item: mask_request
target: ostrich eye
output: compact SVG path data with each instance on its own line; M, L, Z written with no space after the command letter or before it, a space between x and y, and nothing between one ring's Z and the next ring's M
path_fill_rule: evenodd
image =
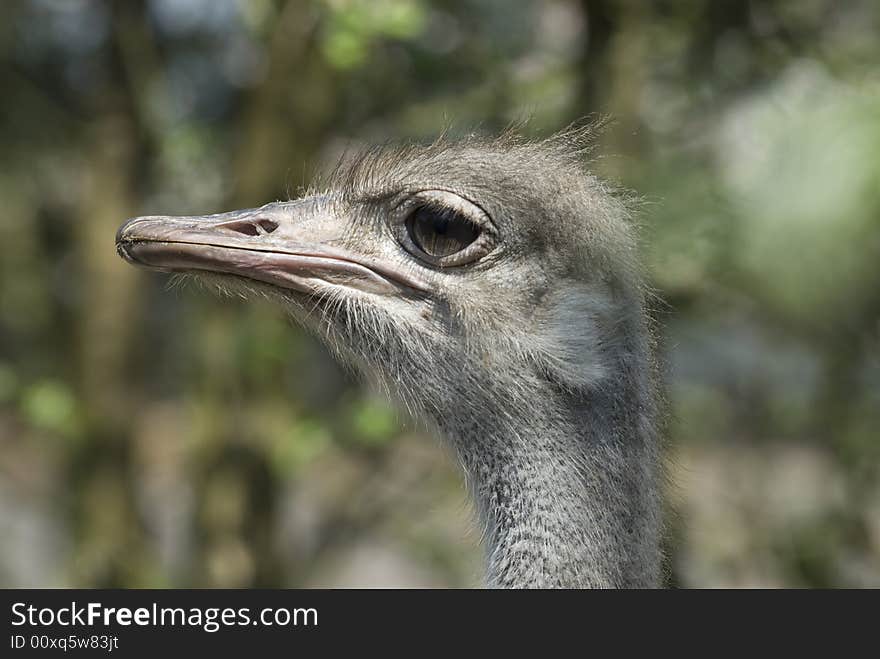
M421 261L436 268L447 268L466 265L478 261L490 253L497 246L499 239L497 228L489 215L483 208L464 196L447 190L437 189L423 189L406 195L398 205L393 216L393 232L401 247Z
M480 234L480 229L469 219L456 210L432 205L420 205L411 212L406 221L406 230L415 246L432 258L441 259L451 256L463 250L476 241Z

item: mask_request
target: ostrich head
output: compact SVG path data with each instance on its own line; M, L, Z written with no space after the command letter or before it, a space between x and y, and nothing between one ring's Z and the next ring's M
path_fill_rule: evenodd
M202 217L149 216L128 220L117 233L117 250L133 264L211 278L240 291L271 294L336 354L450 442L463 465L487 533L491 585L648 585L657 577L654 539L652 406L641 289L624 205L581 167L582 136L568 133L540 142L526 142L511 136L371 150L338 166L320 190L297 200Z

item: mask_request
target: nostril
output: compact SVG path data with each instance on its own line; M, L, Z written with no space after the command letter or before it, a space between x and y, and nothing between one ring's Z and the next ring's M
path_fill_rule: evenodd
M260 232L253 222L245 221L236 221L222 224L222 227L241 234L251 236L256 236L260 234Z
M266 219L260 219L256 220L247 220L222 223L221 227L248 236L256 236L268 234L274 232L279 226L276 222Z
M279 226L276 222L266 219L262 219L257 221L258 226L266 233L271 233L275 231Z

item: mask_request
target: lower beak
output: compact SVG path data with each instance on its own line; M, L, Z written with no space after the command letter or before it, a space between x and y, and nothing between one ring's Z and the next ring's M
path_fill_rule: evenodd
M341 228L331 215L320 212L320 199L311 198L295 202L271 204L264 207L206 216L183 217L149 216L128 220L119 230L116 237L117 252L128 262L153 269L175 272L209 272L237 276L308 294L327 292L329 286L343 286L377 294L388 294L426 290L423 284L408 274L387 266L370 257L347 250L340 246Z

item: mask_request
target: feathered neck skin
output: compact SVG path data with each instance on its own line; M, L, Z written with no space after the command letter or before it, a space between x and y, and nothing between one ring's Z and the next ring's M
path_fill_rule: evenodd
M538 588L557 587L656 587L659 583L658 516L652 486L653 470L644 466L651 460L650 438L640 431L638 421L602 417L597 398L616 395L610 392L583 401L583 412L564 419L533 416L521 424L526 432L502 426L487 430L482 443L494 447L491 451L472 451L461 438L455 441L479 514L486 531L487 583L490 587Z
M487 586L510 588L582 588L657 587L660 583L660 517L657 490L657 455L650 371L643 352L624 349L615 358L616 374L585 394L559 387L539 375L518 373L519 388L506 388L504 374L484 384L480 413L465 424L460 415L454 423L440 421L440 431L455 448L465 473L485 534L487 558Z

